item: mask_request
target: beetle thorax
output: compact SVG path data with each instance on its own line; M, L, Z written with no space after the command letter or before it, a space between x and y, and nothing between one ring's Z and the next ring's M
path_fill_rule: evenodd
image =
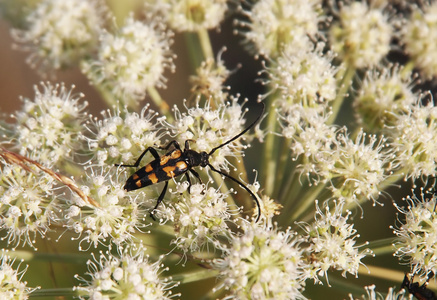
M200 167L205 167L208 165L209 161L208 162L209 157L208 153L203 151L201 152L200 153L189 149L190 150L185 150L185 157L187 158L188 162L191 167L202 166Z

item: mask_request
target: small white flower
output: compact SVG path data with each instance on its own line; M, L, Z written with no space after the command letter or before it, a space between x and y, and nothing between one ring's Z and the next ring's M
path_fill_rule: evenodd
M264 82L265 85L270 85L273 89L277 89L282 97L289 103L297 103L303 106L308 106L313 107L317 104L328 102L335 99L337 90L337 83L335 78L338 68L334 67L332 63L333 58L331 54L322 52L324 45L321 43L316 46L311 45L301 49L294 49L294 45L290 45L284 46L284 52L275 59L270 60L270 66L266 67L264 72L267 73L268 78Z
M151 20L147 24L136 20L130 15L126 20L124 26L114 33L106 32L100 35L100 44L97 55L97 58L86 61L82 64L82 70L94 84L110 93L117 99L127 105L135 107L137 103L145 97L146 90L151 87L163 87L166 80L163 75L165 69L169 68L174 71L173 58L169 48L172 43L172 32L166 32L162 24L157 20Z
M331 163L328 156L328 161L325 161L325 154L331 150L335 142L336 134L336 127L327 125L327 116L320 115L320 107L305 107L301 104L290 105L286 104L278 110L280 123L282 127L282 136L291 140L291 153L293 161L299 159L300 164L299 167L300 172L308 176L313 174L320 178L321 174L318 164L322 165Z
M377 7L370 7L364 2L353 1L348 5L344 4L339 12L339 20L332 25L329 34L329 38L332 50L348 65L354 68L374 67L383 57L387 55L390 49L390 42L392 37L393 29L382 9Z
M223 91L230 88L223 85L231 73L226 67L221 59L221 55L224 50L218 54L218 56L215 62L212 58L202 62L200 67L198 67L196 71L196 75L190 76L190 81L193 86L192 88L192 92L202 95L209 100L211 97L218 100L226 98L227 93Z
M174 203L167 202L165 205L175 213L170 216L162 215L162 219L172 220L175 231L175 238L172 242L185 252L195 252L200 251L207 246L212 244L215 248L220 248L220 241L224 238L230 238L231 230L227 224L232 223L230 209L226 201L227 195L221 193L212 187L208 187L202 184L193 184L190 189L190 193L186 192L180 195L180 188L174 193L174 197L177 197L178 201ZM161 216L159 208L156 215Z
M387 139L383 137L378 137L374 135L367 135L363 131L359 131L354 141L343 131L339 131L334 144L333 150L327 150L322 155L318 166L320 169L321 178L331 183L330 189L332 190L334 199L335 198L348 203L357 201L370 200L376 201L381 192L380 184L391 175L391 163L394 159L394 155L392 149L387 147L385 143Z
M168 128L171 134L179 143L182 148L187 140L194 140L195 142L188 141L190 148L199 152L204 151L208 153L214 148L230 140L241 132L244 128L245 121L244 116L245 112L242 107L238 103L236 98L231 98L231 102L221 102L213 109L212 104L208 101L204 107L200 107L197 103L196 107L188 108L186 113L181 113L177 107L174 107L175 113L175 121L171 124L164 121L163 125ZM247 133L245 136L216 150L209 160L213 167L221 169L227 169L229 164L225 156L238 156L244 147L240 141L249 135Z

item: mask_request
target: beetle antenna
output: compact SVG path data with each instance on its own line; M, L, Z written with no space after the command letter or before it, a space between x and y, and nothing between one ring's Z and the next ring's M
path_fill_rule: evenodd
M232 142L240 137L253 127L260 119L262 116L264 112L265 106L263 102L261 102L262 106L262 110L259 116L258 116L254 122L253 122L246 128L240 133L224 143L212 149L208 154L208 156L212 155L216 150Z
M255 222L258 222L260 218L261 214L261 209L259 201L256 195L244 184L240 181L233 177L219 170L215 169L212 165L208 163L208 165L212 171L216 172L232 180L237 183L248 192L249 192L255 201L257 206L258 212L257 218L256 218ZM252 123L251 127L253 125Z

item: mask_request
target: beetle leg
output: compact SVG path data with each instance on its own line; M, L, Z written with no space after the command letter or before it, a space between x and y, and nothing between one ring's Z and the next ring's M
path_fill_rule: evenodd
M150 152L153 156L156 159L160 159L160 157L156 150L152 147L148 147L139 157L136 162L132 165L120 164L115 164L115 166L122 167L138 167L142 159L147 152Z
M163 147L157 147L161 149L168 150L171 146L172 145L173 145L175 149L181 150L179 143L175 140L171 141L165 146Z
M191 193L191 188L192 182L191 184L190 175L189 177L188 173L186 173L186 178L189 184L188 189L188 193Z
M167 189L168 183L168 181L166 181L163 189L160 195L157 200L157 202L155 206L151 212L150 215L152 218L152 219L156 221L155 216L154 218L154 213L157 208L162 201Z

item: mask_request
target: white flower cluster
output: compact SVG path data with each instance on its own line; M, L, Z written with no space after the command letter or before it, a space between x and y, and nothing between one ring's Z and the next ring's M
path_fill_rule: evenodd
M417 96L412 90L414 83L410 76L404 74L404 69L396 65L389 68L382 68L382 70L372 69L367 71L357 95L354 101L354 105L361 125L372 132L376 132L389 126L393 126L397 115L405 114L409 111L411 106L416 102Z
M3 253L0 258L0 298L9 300L10 299L24 300L28 299L30 294L34 291L39 288L31 288L27 287L27 282L23 282L22 278L27 269L27 266L24 270L19 271L21 263L18 264L18 266L14 267L15 259L12 259Z
M250 20L249 22L239 21L240 31L244 36L250 48L252 53L260 54L269 57L278 57L287 45L292 45L296 49L306 48L309 41L308 36L314 36L317 34L318 24L321 19L320 13L321 9L319 0L300 0L298 1L284 0L277 1L273 0L263 0L256 2L250 10L241 8L243 14Z
M352 294L349 294L349 299L352 300L411 300L413 295L407 296L405 295L406 293L405 289L402 289L398 292L395 291L394 288L390 287L385 295L381 293L375 291L376 286L374 285L370 285L372 286L365 286L366 294L361 296L363 297L359 298L354 298Z
M147 147L159 144L160 134L158 134L157 122L155 118L157 113L149 109L149 105L146 105L139 114L135 112L130 112L126 107L123 109L115 108L113 111L109 110L102 112L103 119L99 120L95 118L91 119L87 126L89 132L82 137L87 140L89 148L93 155L94 159L100 165L107 165L125 163L129 163L138 157Z
M36 86L34 87L35 93L35 97L31 100L26 98L22 100L23 104L23 108L14 114L17 123L1 128L7 138L12 139L20 154L28 156L31 158L37 157L39 162L45 165L51 166L56 164L60 161L71 160L75 151L80 145L77 138L84 129L82 124L86 116L83 109L87 106L87 102L81 102L82 94L73 94L73 88L68 89L62 84L53 85L48 82L46 83L41 83L41 90Z
M402 261L407 261L411 267L411 273L418 274L425 280L429 272L437 273L437 217L435 209L437 200L435 195L429 197L422 191L420 198L415 195L406 197L408 203L406 209L395 204L396 208L404 215L404 219L398 221L401 223L394 229L394 233L397 237L396 241L394 245L397 249L395 255L399 257Z
M58 69L75 64L95 50L97 46L98 37L105 23L105 10L100 1L94 0L66 0L62 1L54 0L42 0L37 6L28 16L26 20L27 24L27 30L15 30L14 35L17 41L21 43L24 50L32 51L28 59L32 65L36 65L40 63L44 68L50 68Z
M222 238L229 238L231 231L228 224L231 220L230 208L226 201L227 195L221 193L217 190L202 184L195 184L191 185L189 194L187 191L187 184L179 184L177 190L172 194L178 198L178 202L165 204L167 207L156 214L166 220L171 220L175 231L175 237L172 242L185 252L198 252L211 245L215 248L221 248Z
M73 195L73 199L71 205L64 212L64 217L66 221L66 227L77 234L81 241L97 247L99 243L103 244L106 240L119 245L127 241L132 240L132 236L135 231L145 226L143 220L147 210L141 206L151 204L146 201L142 201L141 205L137 201L138 194L127 194L122 188L124 177L116 175L114 169L109 171L103 167L99 170L91 168L86 169L86 177L82 180L87 184L81 187L85 195L89 197L95 201L96 205L90 205L77 195ZM149 199L151 202L155 199ZM82 249L82 245L78 248Z
M149 258L141 253L145 250L140 248L136 254L131 251L126 250L117 257L109 253L105 255L100 251L100 258L88 261L88 268L91 279L89 280L76 276L83 284L74 288L81 295L80 299L127 299L131 300L138 299L149 299L164 300L179 296L178 294L172 295L170 289L178 284L171 282L171 278L160 279L159 275L166 270L160 260L153 263L149 262Z
M372 252L368 249L363 249L360 254L358 250L361 246L355 246L355 239L359 237L352 224L347 223L351 212L347 211L343 213L344 202L335 203L333 211L327 204L325 207L325 214L319 207L316 200L316 211L315 222L311 224L300 223L306 234L303 239L310 242L310 246L305 250L312 256L308 267L307 265L306 275L310 278L313 278L316 282L320 281L319 277L328 277L328 272L331 268L337 270L342 271L342 274L345 278L347 273L358 276L358 268L361 263L361 259Z
M339 12L339 20L332 25L329 34L329 38L333 51L338 54L345 63L354 68L372 67L379 63L383 57L387 55L390 49L390 42L393 35L393 29L386 14L378 7L370 7L364 2L353 1L350 5L344 5Z
M211 102L207 102L204 107L200 107L199 104L194 107L188 108L186 113L181 113L175 105L175 121L171 124L169 123L165 124L169 129L171 134L178 141L180 145L184 145L185 141L190 140L196 141L189 144L191 148L197 151L204 151L208 153L214 148L228 141L241 132L244 128L245 121L244 116L245 112L242 107L237 101L237 98L232 98L230 102L222 103L221 101L214 109ZM226 159L226 156L237 156L243 147L240 140L236 140L235 142L220 148L210 157L210 163L216 168L224 169L228 167L229 163Z
M165 1L148 0L147 8L162 15L165 21L173 30L182 32L187 31L195 31L206 30L218 27L223 20L227 9L227 5L226 0L163 0Z
M300 243L293 232L289 230L283 231L278 230L271 227L252 225L245 225L243 234L233 238L230 248L226 250L227 254L223 260L218 260L216 266L220 271L224 281L224 288L229 289L231 296L227 298L243 300L248 299L306 299L301 293L304 288L304 278L303 264L304 260Z
M436 45L433 41L437 39L437 2L431 2L430 4L424 3L421 8L414 6L413 11L410 16L401 29L400 38L405 47L405 51L410 57L415 66L420 69L422 74L426 79L430 79L436 76L437 64L437 50Z
M58 187L52 177L35 169L26 170L18 166L10 164L2 159L0 159L0 227L5 230L3 239L7 239L9 246L16 247L22 241L34 247L35 239L38 233L44 237L51 223L58 221L59 215L59 204L54 198L54 190Z
M89 77L93 84L97 85L111 94L114 98L119 100L128 105L135 106L138 101L144 98L147 89L154 86L163 87L165 82L163 75L164 70L168 68L174 71L173 56L169 48L172 42L171 38L172 32L166 32L164 27L160 24L159 20L152 20L148 23L144 23L134 19L132 15L126 19L124 26L114 33L110 32L102 33L100 37L100 43L97 57L83 62L82 67L82 71Z

